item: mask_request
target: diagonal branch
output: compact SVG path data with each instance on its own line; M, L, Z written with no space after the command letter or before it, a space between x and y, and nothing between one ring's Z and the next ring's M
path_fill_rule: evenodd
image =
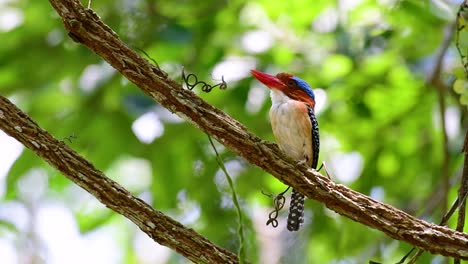
M16 139L61 172L71 180L95 197L107 207L124 216L136 224L140 229L157 242L174 250L196 263L239 263L236 255L215 245L204 237L160 212L155 210L149 205L140 199L134 196L115 182L108 178L92 164L79 155L62 141L57 140L46 131L41 128L29 117L7 99L0 95L0 129Z
M468 259L468 235L445 227L435 225L415 218L393 207L379 202L339 184L335 183L316 172L308 170L305 166L297 166L274 145L266 143L248 131L244 126L221 111L208 104L189 90L185 90L158 68L152 65L124 44L112 30L91 10L84 8L78 0L48 0L62 18L65 27L71 37L89 48L104 59L128 79L134 83L144 92L163 106L187 120L245 159L263 169L307 196L322 203L332 210L353 220L381 231L392 238L405 241L417 247L437 254ZM181 252L182 243L195 242L184 238L187 234L180 231L180 225L173 224L181 233L174 232L162 226L158 230L150 228L160 222L141 222L140 211L145 216L149 215L153 217L156 213L150 213L149 208L140 204L144 209L128 205L128 196L123 193L121 189L115 189L116 184L104 178L99 180L97 186L88 186L98 198L108 206L137 223L144 231L150 229L164 234L150 234L156 241ZM4 121L8 111L0 115L0 127L44 158L49 157L49 162L54 162L55 166L62 171L66 170L73 152L61 145L58 150L61 155L55 155L57 143L47 149L35 148L34 136L43 135L38 133L43 131L30 126L30 122L18 124ZM92 165L86 162L75 173L74 179L81 186L89 180ZM108 200L108 194L104 190L114 190L120 200ZM180 239L175 248L169 243L173 239ZM31 133L30 137L24 138L24 133ZM0 107L7 103L4 99ZM202 243L209 243L205 239Z

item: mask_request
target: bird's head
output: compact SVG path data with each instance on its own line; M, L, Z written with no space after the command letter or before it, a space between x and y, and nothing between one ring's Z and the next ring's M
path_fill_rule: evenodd
M311 87L303 80L291 74L287 73L278 73L276 76L267 74L256 70L251 70L252 75L258 80L269 88L272 89L281 91L283 94L291 99L309 104L313 109L315 105L315 96L313 91Z

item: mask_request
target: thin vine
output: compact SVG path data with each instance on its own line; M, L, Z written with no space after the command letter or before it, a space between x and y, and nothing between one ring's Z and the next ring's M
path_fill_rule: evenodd
M236 210L238 221L237 233L239 241L238 258L240 264L245 264L245 254L243 222L243 216L241 208L232 178L229 174L225 166L223 161L218 152L211 137L207 133L207 136L212 148L214 151L216 156L216 160L220 168L223 172L229 185L231 192L232 200ZM182 69L182 78L185 84L189 90L193 90L195 87L200 86L202 91L207 92L207 93L217 87L221 89L226 89L227 85L223 76L221 82L215 85L210 85L203 81L199 81L197 76L193 73L186 75L183 67Z
M238 218L238 223L237 234L239 239L239 243L238 258L240 264L245 264L244 236L243 231L243 217L239 202L236 193L234 184L231 177L227 171L223 161L220 156L215 146L211 137L207 135L210 143L215 153L217 162L222 171L223 171L231 190L231 194L234 205L235 206Z

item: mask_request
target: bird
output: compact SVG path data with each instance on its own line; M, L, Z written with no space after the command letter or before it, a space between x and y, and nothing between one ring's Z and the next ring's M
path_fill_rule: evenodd
M316 169L318 164L320 139L318 123L315 114L315 95L313 90L307 82L289 73L280 73L272 75L254 69L250 72L255 78L270 89L270 94L272 105L269 112L269 116L272 129L276 142L281 150L291 158L301 163L304 163L312 168ZM287 229L290 231L298 231L304 222L304 206L305 196L294 189L292 191L288 217L287 222Z

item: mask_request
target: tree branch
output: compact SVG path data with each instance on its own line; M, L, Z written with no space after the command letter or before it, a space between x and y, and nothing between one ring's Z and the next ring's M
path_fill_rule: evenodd
M333 182L320 174L305 167L297 165L283 154L274 144L267 144L262 140L246 130L244 126L221 111L208 104L189 90L185 90L158 68L152 65L124 44L118 37L92 10L86 9L76 0L48 0L60 15L71 37L89 48L104 59L147 94L163 106L187 120L245 159L270 173L283 182L293 187L310 198L319 201L332 210L353 220L379 230L393 238L404 241L424 250L443 255L468 259L468 235L445 227L435 225L415 218L393 207L379 202L339 184ZM1 128L23 143L63 172L74 172L69 177L83 187L87 187L95 196L112 209L131 219L159 243L170 247L194 259L199 252L187 252L187 246L183 243L206 245L212 245L193 231L188 234L179 224L150 208L140 200L131 200L127 193L100 173L96 174L92 165L85 161L75 168L69 168L77 158L77 154L63 144L54 143L50 146L50 135L46 138L49 145L42 145L37 142L44 137L45 131L40 129L31 121L18 122L8 116L13 113L17 118L26 118L24 114L18 114L17 110L10 114L10 108L2 109L9 103L2 99L0 121ZM229 253L215 246L212 251L226 257L225 261L235 261ZM167 220L176 230L166 229L155 217ZM109 192L116 195L110 197Z
M29 117L6 98L0 95L0 128L8 134L16 139L61 172L75 183L94 196L107 207L124 216L133 222L144 232L155 241L176 251L187 258L197 263L239 263L236 255L215 245L207 239L199 234L160 212L155 210L149 205L140 199L134 196L118 184L105 176L102 172L96 169L93 165L78 154L63 142L56 139L46 131L41 128Z

